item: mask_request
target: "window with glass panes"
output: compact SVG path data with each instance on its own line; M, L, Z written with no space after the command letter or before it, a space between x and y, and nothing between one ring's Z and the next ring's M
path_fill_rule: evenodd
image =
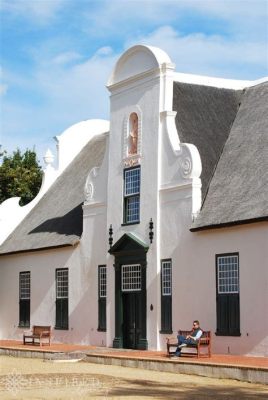
M239 284L239 253L232 253L230 254L224 254L216 255L216 276L217 285L216 289L217 311L217 328L216 333L217 335L236 336L240 336L240 317Z
M99 266L98 267L98 330L101 331L106 331L106 308L107 286L107 272L106 265L101 265Z
M138 223L140 218L140 167L133 168L124 170L124 223Z
M238 255L233 255L231 256L218 256L217 262L218 272L218 294L227 293L238 293L239 286L238 265Z
M122 265L122 291L125 292L133 291L137 291L141 290L141 265L139 264L132 264L130 265Z
M172 331L172 259L166 259L161 261L161 332L166 333L171 333Z
M30 273L31 272L28 271L24 272L20 272L19 277L19 326L28 327L30 326L30 302L31 288Z
M56 272L56 321L55 328L60 329L68 329L68 308L69 286L69 278L68 269L57 269Z

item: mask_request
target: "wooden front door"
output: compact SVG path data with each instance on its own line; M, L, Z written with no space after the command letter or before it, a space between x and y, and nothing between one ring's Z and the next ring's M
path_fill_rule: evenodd
M141 304L140 297L141 299L140 293L136 292L123 293L123 347L131 349L137 349L141 332L140 320L140 310Z

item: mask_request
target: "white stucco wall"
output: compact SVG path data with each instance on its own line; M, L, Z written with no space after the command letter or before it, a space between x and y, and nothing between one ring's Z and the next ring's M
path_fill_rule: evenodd
M0 338L22 340L22 335L25 328L18 327L19 319L19 273L23 271L31 271L31 324L55 326L55 302L56 298L55 275L56 268L68 268L69 272L69 330L59 330L53 329L53 335L52 340L55 342L105 345L105 336L97 331L98 317L98 307L97 288L98 278L96 272L97 268L94 260L81 253L80 245L77 248L65 248L1 257L0 270L1 277L0 284L0 313L1 317L0 332ZM9 284L8 290L6 290L7 281Z
M187 220L181 210L190 209L190 204L184 199L181 191L169 193L163 200L163 210L161 224L163 233L161 243L160 258L172 258L173 272L173 331L190 327L193 319L200 319L202 327L213 331L212 344L213 353L245 354L264 356L268 356L268 330L266 312L268 305L267 293L268 285L267 267L268 253L267 247L268 231L268 223L260 223L216 230L192 233L186 228ZM31 324L47 324L53 327L55 323L55 268L69 268L69 331L53 330L53 341L58 342L106 345L106 334L97 331L98 319L97 289L98 285L97 266L105 263L105 255L99 245L100 240L103 236L104 216L100 213L98 218L90 223L95 233L88 236L83 249L79 245L76 249L67 248L1 257L0 270L0 313L1 317L0 332L0 339L22 339L23 328L18 328L19 310L19 271L31 271ZM222 337L213 335L216 329L216 281L215 254L238 252L240 264L240 315L241 337ZM148 256L148 308L151 303L158 306L159 311L159 300L155 302L160 293L156 290L160 285L159 271L156 275L150 272L154 266ZM160 335L151 322L157 313L156 306L148 318L148 338L149 348L154 349L159 334L161 344L160 348L165 349L165 335ZM110 298L107 302L107 321L114 319L114 294L113 267L108 271L108 281ZM110 335L113 340L114 329L113 324L107 327L108 344Z
M264 356L268 356L268 322L266 316L266 312L268 305L268 252L267 248L268 238L268 223L261 223L192 233L188 230L190 219L185 213L186 209L190 210L190 201L185 200L181 190L174 193L166 193L163 197L163 210L161 222L161 227L163 234L161 242L161 258L172 258L173 272L173 330L176 335L177 329L190 329L193 319L199 319L204 330L211 330L213 335L212 340L212 350L216 353L246 354ZM215 256L218 254L239 252L240 284L240 337L225 336L216 336L216 263ZM162 344L164 347L165 335L162 335Z

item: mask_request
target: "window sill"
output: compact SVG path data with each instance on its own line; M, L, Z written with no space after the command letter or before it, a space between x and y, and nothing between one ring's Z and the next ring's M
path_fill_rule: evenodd
M121 226L125 226L132 225L140 224L140 221L134 221L136 222L122 223Z
M98 328L97 331L100 332L106 332L107 331L106 328Z
M223 332L218 332L220 331L214 333L216 334L214 335L219 336L224 336L237 337L241 336L241 333L239 332L235 333Z
M30 328L30 324L28 325L20 325L19 323L18 328L21 328L26 329L24 328L29 329Z
M55 326L54 329L57 330L69 330L69 327L59 327Z
M173 330L160 330L159 333L162 334L173 334Z

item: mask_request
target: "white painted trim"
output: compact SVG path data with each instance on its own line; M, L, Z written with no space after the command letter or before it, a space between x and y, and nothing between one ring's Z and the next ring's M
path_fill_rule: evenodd
M117 83L126 81L130 77L137 76L143 73L151 70L156 67L161 68L162 65L172 63L168 55L162 49L155 47L143 45L135 45L127 50L118 60L109 78L107 84L108 89Z
M260 79L254 81L246 80L236 80L221 78L198 75L194 75L175 72L174 75L174 81L179 82L185 83L194 84L205 86L210 86L214 87L230 89L239 90L243 89L247 87L251 87L267 81L268 81L268 77L264 77Z
M159 189L159 191L163 192L166 191L166 192L173 191L188 189L191 189L192 187L192 181L177 185L168 184L162 185Z
M122 89L129 90L124 87L127 86L131 84L134 84L134 86L138 86L136 85L141 84L143 85L143 81L142 83L136 82L142 80L140 79L146 80L154 78L159 77L161 71L159 67L155 68L153 68L149 70L135 75L116 83L110 85L106 85L107 89L111 92L115 91L116 90Z

